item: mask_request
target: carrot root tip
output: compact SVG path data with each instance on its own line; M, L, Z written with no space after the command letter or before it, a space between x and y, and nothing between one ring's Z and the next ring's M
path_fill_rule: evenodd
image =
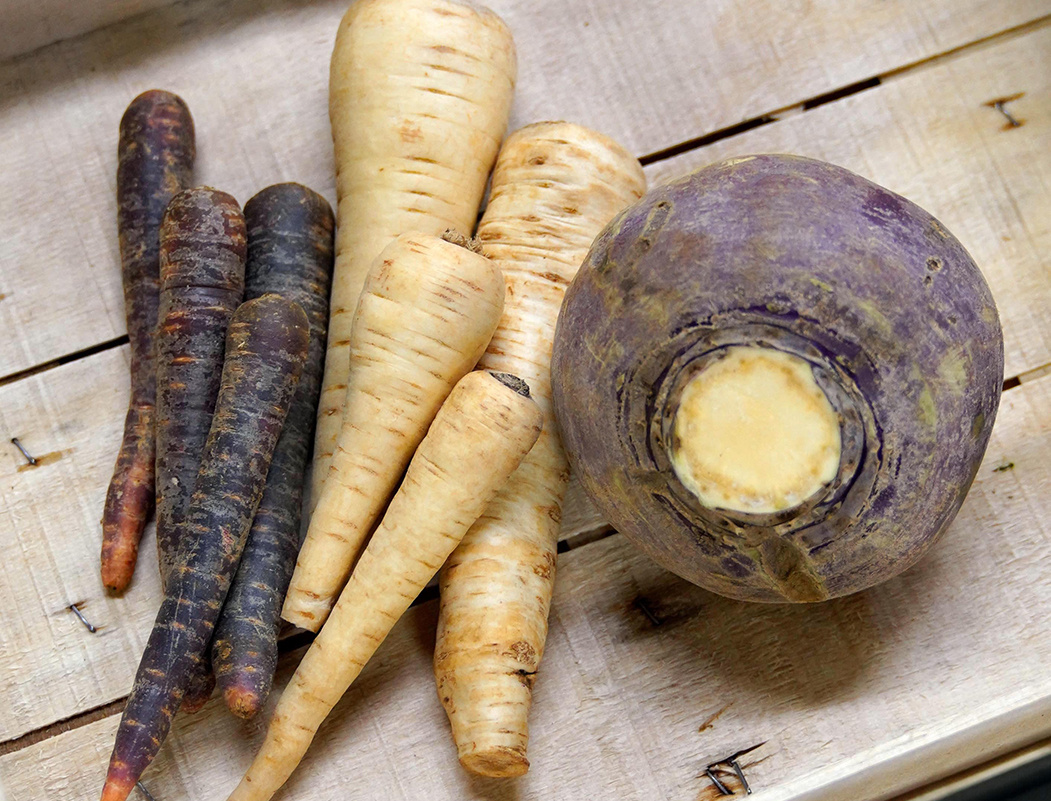
M232 714L243 719L250 719L258 713L264 700L254 688L241 686L230 686L225 688L223 693L225 702Z
M132 777L127 775L123 775L123 771L116 772L111 768L106 778L101 797L101 801L125 801L130 795L136 784L136 780Z

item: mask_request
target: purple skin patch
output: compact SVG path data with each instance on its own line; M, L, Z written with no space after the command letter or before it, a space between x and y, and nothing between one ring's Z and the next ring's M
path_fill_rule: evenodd
M733 598L765 602L812 602L849 594L891 578L921 557L955 517L983 456L997 411L1003 376L1003 341L995 304L982 275L963 247L938 221L911 202L837 166L796 156L763 155L719 162L654 190L611 222L595 243L566 297L558 323L552 363L554 401L566 451L587 493L608 520L663 566L702 587ZM684 378L724 347L743 344L777 348L807 359L842 420L844 451L837 481L795 509L773 515L748 515L704 508L678 481L667 459L670 423Z

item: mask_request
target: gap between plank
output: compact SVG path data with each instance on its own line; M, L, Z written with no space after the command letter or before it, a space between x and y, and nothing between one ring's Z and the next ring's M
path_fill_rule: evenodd
M973 790L995 780L1007 785L1013 777L1031 775L1046 771L1046 764L1051 758L1051 738L1045 738L925 786L895 797L892 801L951 801L957 794ZM1025 788L1004 787L1005 791L1011 792Z
M1028 34L1051 24L1051 13L1037 19L970 42L918 61L907 64L776 110L743 121L640 157L640 162L646 166L682 154L813 109L875 88L890 80L939 64L970 52ZM80 728L123 711L127 695L60 720L0 743L0 758L63 733ZM0 377L0 387L5 386L69 363L127 344L130 338L127 334L60 356L37 365ZM611 526L605 525L559 541L556 552L565 553L604 539L617 533ZM278 641L279 654L285 654L310 645L316 635L311 632L297 630ZM1051 364L1046 364L1005 380L1003 386L1005 392L1023 384L1051 374ZM437 586L427 586L413 602L410 608L439 598Z
M67 364L129 343L129 336L125 334L115 338L95 345L60 356L37 365L0 377L0 387L5 386Z
M77 729L122 711L127 697L123 697L54 722L43 727L31 731L12 739L0 742L0 757L23 749L63 733Z
M1051 14L978 39L934 55L875 75L792 104L639 157L639 161L644 166L665 160L747 132L875 88L888 81L955 58L961 55L1031 33L1051 24ZM61 356L40 364L0 377L0 387L128 343L129 337L125 335Z
M882 72L848 85L748 119L642 156L639 160L645 166L677 156L779 121L875 88L889 81L945 62L981 49L1008 41L1033 32L1051 24L1050 14L911 63Z

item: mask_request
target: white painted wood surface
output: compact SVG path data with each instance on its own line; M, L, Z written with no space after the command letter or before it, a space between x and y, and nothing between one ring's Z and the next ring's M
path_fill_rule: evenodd
M132 588L121 598L107 597L99 577L102 504L120 439L127 402L127 345L0 388L0 554L0 606L4 611L0 632L0 742L125 696L159 605L160 589L152 524L141 544L141 555ZM41 463L32 468L8 441L16 436ZM82 614L100 630L91 635L67 608L79 602Z
M878 588L813 607L751 605L714 596L665 572L616 535L562 555L548 644L535 696L530 774L509 782L472 780L459 768L430 673L437 603L412 608L322 728L310 752L278 799L409 800L422 798L507 800L616 798L625 801L710 801L719 795L703 775L705 764L761 742L767 744L742 760L757 801L882 799L1020 746L1037 731L1051 729L1051 643L1043 628L1051 597L1051 459L1051 377L1006 392L986 460L960 515L936 548L912 570ZM199 715L179 718L164 751L143 779L159 801L222 799L235 786L263 735L262 724L236 722L215 698ZM89 798L100 789L118 717L114 715L0 758L0 777L12 798ZM281 682L285 682L301 651L282 660Z
M649 166L651 183L723 157L764 150L797 152L837 162L912 198L940 217L969 248L991 282L1005 327L1008 376L1023 374L1023 385L1006 393L990 453L960 518L933 555L900 579L861 595L806 610L739 605L694 589L649 563L617 536L563 554L549 649L538 683L532 769L528 778L504 785L468 779L458 767L430 674L434 603L413 610L331 720L285 798L586 799L601 797L690 800L717 797L700 774L707 761L767 738L771 743L744 761L760 799L876 800L1051 734L1050 654L1041 628L1051 600L1048 505L1051 493L1051 29L1046 19L1009 35L995 35L1051 13L1049 0L948 0L841 3L834 0L662 3L492 0L519 40L520 77L513 124L562 116L614 135L642 156L875 75L890 73L883 85L809 111L791 110L779 121ZM334 198L325 84L331 39L347 0L192 0L0 64L0 217L8 226L0 248L0 378L124 333L113 208L116 124L128 100L140 90L162 84L188 98L198 124L199 180L227 188L243 201L268 182L297 179ZM45 727L124 697L160 600L151 530L133 588L121 599L106 598L98 581L99 516L127 402L126 348L121 346L0 387L0 650L0 755L0 798L94 798L112 742L116 714L60 735ZM201 715L183 720L147 780L157 800L220 798L235 783L261 736L259 725L234 722L214 700ZM42 42L7 35L26 20L51 37L127 13L135 1L0 0L7 47L31 48ZM564 535L579 544L605 525L573 486L564 516ZM988 102L1024 92L1005 107L1024 125L1013 128ZM101 632L91 636L65 607L75 601ZM30 469L8 440L14 435L43 463ZM965 44L967 49L898 74L902 68ZM701 733L701 723L728 704L725 712ZM664 623L654 629L636 600Z
M962 241L984 273L1000 309L1005 339L1005 376L1015 376L1051 362L1051 26L886 81L880 87L653 165L648 171L652 185L716 160L758 152L791 152L840 164L905 196L931 212ZM996 100L1018 96L1004 107L1020 125L1014 128L992 105Z
M197 123L199 152L197 180L228 190L243 202L267 183L298 180L335 200L327 107L328 62L336 26L349 0L194 0L158 10L0 66L0 220L11 221L0 266L0 321L10 338L0 352L0 377L122 335L125 331L116 247L114 185L117 124L127 103L140 91L158 86L176 91L188 101ZM519 79L512 125L563 117L611 135L640 156L934 55L1051 13L1050 0L892 0L846 3L835 0L696 0L672 4L656 0L490 0L512 28L519 50ZM14 21L31 12L48 24L63 24L59 4L75 17L100 6L120 7L120 0L0 0Z
M0 608L7 609L0 626L0 743L127 695L161 599L153 525L147 529L131 589L120 598L107 595L98 576L102 504L120 440L127 400L128 349L125 345L0 388L0 444L16 436L41 463L30 468L14 445L0 446L0 554ZM573 481L568 495L564 538L604 525ZM101 630L91 635L67 608L77 602L84 616Z
M961 235L991 279L1008 338L1008 376L1051 361L1051 250L1048 246L1051 193L1039 191L1039 181L1051 173L1051 155L1039 145L1051 136L1051 72L1030 56L1034 50L1051 56L1050 27L894 81L859 95L649 167L650 179L657 182L723 156L763 150L791 150L836 161L921 201ZM22 459L14 448L0 449L0 547L21 555L0 568L0 593L8 591L18 625L0 627L0 676L0 707L13 710L0 718L0 742L126 695L139 655L159 603L152 536L148 535L132 592L122 599L107 599L94 572L101 540L99 514L120 435L127 394L126 347L93 356L0 389L0 443L18 435L33 453L69 452L60 463L18 473ZM1028 122L1021 128L1003 132L1001 116L979 102L991 89L1022 87L1033 100L1014 110ZM43 637L37 632L55 630L50 614L82 599L107 624L120 630L93 639L66 614L55 636ZM564 513L564 539L601 528L604 524L574 483ZM943 151L941 160L894 157L902 137ZM1015 198L987 184L1027 186L1035 175L1037 185ZM935 120L972 136L940 139ZM16 593L30 575L37 591L31 596ZM926 111L931 97L961 98ZM999 85L982 86L982 75L988 75ZM994 163L994 156L999 146L1009 151ZM919 170L927 181L913 180Z
M4 34L0 41L0 59L13 57L60 40L76 36L173 2L175 0L77 0L73 3L66 0L3 0L0 4L0 16L4 21Z

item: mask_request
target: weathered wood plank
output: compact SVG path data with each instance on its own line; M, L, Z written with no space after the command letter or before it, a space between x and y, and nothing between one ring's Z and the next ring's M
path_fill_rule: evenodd
M174 0L81 0L71 3L66 0L3 0L0 4L0 16L5 20L5 35L0 40L0 59L8 58L66 38L76 36L169 3Z
M0 623L0 708L13 711L0 717L0 742L125 695L158 602L152 539L144 544L145 557L132 592L122 600L105 599L96 572L102 499L116 453L127 395L125 348L120 348L0 389L0 444L17 435L37 454L73 450L57 463L18 473L22 458L13 447L0 448L0 545L17 555L0 568L0 600L16 611ZM1010 373L1021 363L1051 361L1051 286L1048 282L1049 156L1039 146L1051 129L1046 80L1034 52L1049 52L1046 29L892 83L849 100L833 104L753 132L738 152L772 149L806 150L807 143L827 141L821 154L920 199L963 237L991 278L1007 334ZM1004 85L1030 87L1034 105L1019 107L1026 126L1001 133L992 110L978 106L976 120L963 125L973 105L968 91L984 98L981 75L992 75ZM604 525L574 482L564 511L564 538ZM733 152L726 143L649 168L655 181L680 173L696 163ZM85 612L120 632L93 639L68 615L58 614L69 602L87 600ZM1013 206L1001 187L986 188L994 169L991 153L1004 174L1026 189ZM902 140L915 150L940 151L944 156L933 165L911 158ZM957 105L937 106L933 98L962 98ZM927 182L913 182L912 170L926 170ZM34 588L31 602L25 588L28 576ZM899 133L888 139L883 128L890 126ZM934 122L944 113L949 127ZM986 142L984 124L994 127Z
M984 272L1000 309L1005 338L1005 376L1015 376L1051 361L1051 85L1051 25L1027 35L890 80L877 88L650 166L650 184L672 179L694 168L724 158L762 152L792 152L837 163L910 198L939 218L965 245ZM1004 107L1020 125L1014 126L992 105L996 100L1018 96Z
M719 598L683 582L653 564L617 535L562 556L547 656L537 685L530 774L505 784L468 779L459 768L429 670L436 612L433 601L410 611L318 734L314 747L280 798L292 799L586 799L606 797L644 801L718 798L703 774L705 764L764 741L743 763L757 801L816 799L863 801L890 796L1039 738L1051 732L1051 643L1043 633L1044 611L1051 602L1051 569L1045 557L1051 537L1051 379L1041 379L1007 392L986 460L958 519L930 556L898 579L857 595L812 607L751 605ZM234 787L262 736L261 724L236 722L215 700L196 716L179 718L169 743L143 781L168 797L214 801ZM118 717L114 716L0 758L0 775L12 797L89 797L99 789ZM284 658L280 681L286 681L298 655Z
M334 181L327 107L328 62L337 23L349 0L229 0L180 3L48 48L0 67L0 218L7 222L5 258L0 262L0 320L10 334L0 349L0 376L118 337L125 331L116 255L114 181L117 122L134 94L158 85L185 96L198 122L200 158L197 180L229 190L243 202L266 183L300 180L333 199ZM939 0L844 4L833 0L728 2L712 0L677 5L673 14L661 0L600 2L491 0L491 5L508 20L518 42L520 70L513 124L556 118L571 119L610 134L642 155L1051 14L1049 0ZM57 0L15 5L51 20Z
M0 608L5 609L0 632L0 741L125 696L159 604L160 592L152 525L142 543L140 563L132 587L121 599L107 597L99 579L100 518L105 489L113 467L127 403L127 346L0 388L0 553ZM67 608L78 602L83 615L100 630L91 635ZM8 440L16 436L40 463L32 468Z
M99 580L100 518L104 495L120 439L127 400L128 349L125 345L0 388L0 552L8 555L0 563L0 608L7 610L0 621L0 730L0 742L126 696L159 605L160 591L152 523L141 544L139 562L131 589L121 599L107 596ZM571 486L566 518L566 536L601 525L574 481ZM67 608L77 602L86 618L100 629L92 636ZM30 468L18 450L8 441L16 436L41 464Z

